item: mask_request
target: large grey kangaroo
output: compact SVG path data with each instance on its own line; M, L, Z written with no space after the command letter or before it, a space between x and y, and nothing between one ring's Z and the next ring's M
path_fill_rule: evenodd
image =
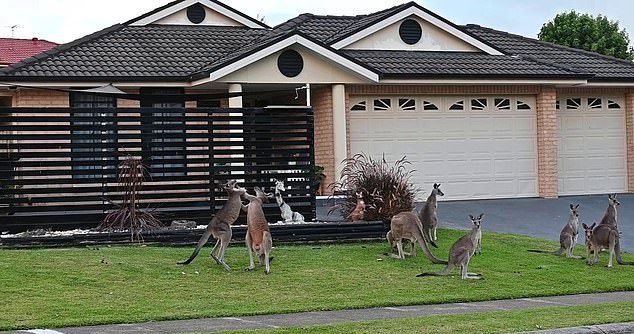
M576 205L570 204L570 212L568 220L566 224L563 228L560 233L560 247L557 251L528 250L529 252L550 254L559 256L560 255L565 254L567 258L573 258L578 259L582 257L573 255L574 248L576 245L578 240L579 220L579 204Z
M617 194L612 195L608 195L608 206L604 215L598 226L595 227L593 232L596 240L600 245L609 245L609 237L613 234L610 229L616 231L617 236L615 241L614 252L618 263L622 265L632 265L632 262L623 262L620 249L620 233L618 230L618 222L617 207L621 205L617 198ZM602 249L610 249L605 247Z
M423 233L427 236L429 241L437 241L437 235L436 233L438 221L437 216L437 196L444 196L444 193L440 189L440 184L435 183L431 192L419 214L419 218L422 224L423 228Z
M227 270L232 270L224 261L225 251L231 240L232 234L231 225L238 219L242 207L241 196L246 192L246 188L238 187L237 182L234 180L229 182L223 187L229 196L228 200L225 204L216 214L212 219L199 241L194 251L188 260L177 263L185 265L190 264L196 257L212 235L217 241L211 252L211 256L217 263L222 265Z
M469 216L474 226L469 233L456 241L453 245L450 250L448 263L444 270L439 272L427 272L417 275L417 277L430 276L447 276L454 267L461 266L461 279L480 279L482 274L468 273L468 266L471 258L475 253L481 244L482 233L481 230L481 222L484 214L480 214L477 218L470 215Z
M434 244L433 241L427 239L423 234L422 224L416 215L412 212L403 212L394 216L391 220L391 229L387 236L389 241L396 243L398 254L389 253L390 256L400 259L404 259L405 255L403 251L403 239L417 241L425 254L430 261L435 264L447 264L447 261L440 260L433 255L427 245L427 242Z
M259 187L254 187L256 197L244 192L243 197L249 201L247 208L247 229L245 241L249 255L250 261L249 267L245 269L251 271L255 269L253 254L257 255L260 263L265 265L265 273L270 274L270 255L272 248L272 239L266 217L262 208L263 202L268 202L268 195L262 191Z
M617 207L620 206L620 202L616 198L616 194L612 195L608 195L608 207L599 225L610 225L617 229Z
M587 254L587 264L590 265L596 264L599 260L599 253L604 249L609 249L609 259L607 267L613 267L613 257L616 255L618 263L622 265L634 265L634 262L625 262L621 260L620 250L617 246L619 243L619 234L617 230L604 223L604 225L593 223L590 227L584 223L583 226L585 230Z

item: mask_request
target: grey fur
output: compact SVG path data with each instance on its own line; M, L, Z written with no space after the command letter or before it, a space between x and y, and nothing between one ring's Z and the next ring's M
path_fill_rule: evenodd
M432 263L439 264L447 264L447 261L444 261L437 258L432 254L426 243L428 241L423 234L422 224L416 215L411 212L403 212L394 216L391 221L391 229L388 233L388 240L396 244L397 248L398 254L390 253L387 255L400 259L404 259L405 255L403 251L403 240L413 240L417 241L427 257Z
M431 192L426 202L423 207L419 213L419 218L422 224L423 228L423 232L429 241L437 241L437 236L436 232L438 223L437 212L437 196L444 196L444 193L440 189L440 184L435 183Z
M579 225L579 204L576 205L570 204L570 212L568 220L566 224L563 228L560 233L560 248L553 252L537 250L529 250L529 252L550 254L559 256L560 255L565 254L567 258L573 258L577 259L582 258L573 254L576 245L578 241Z

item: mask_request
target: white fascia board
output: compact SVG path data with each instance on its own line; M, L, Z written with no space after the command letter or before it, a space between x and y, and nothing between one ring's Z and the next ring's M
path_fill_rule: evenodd
M117 87L189 87L194 86L189 82L118 82L107 81L101 82L47 82L41 81L43 82L1 82L0 87L24 86L31 87L44 87L42 88L51 87L96 87L111 84Z
M272 45L217 70L210 74L210 80L214 81L219 79L243 68L287 47L295 44L299 44L341 66L350 70L363 77L375 82L379 82L379 75L376 73L342 56L299 35L293 35Z
M614 88L623 87L634 87L634 82L589 82L588 84L583 86L590 87L616 87Z
M410 80L404 79L387 79L379 81L382 84L432 84L455 85L562 85L585 86L588 84L587 80L572 79L568 80L564 79L558 80L519 79L515 80L511 79L498 79L500 80L492 79L414 79Z
M232 11L213 2L208 0L187 0L174 5L140 20L134 22L129 25L134 26L144 26L153 23L188 7L196 3L200 3L205 6L250 28L258 29L264 29L265 27L237 14Z
M340 49L393 24L412 15L415 15L459 39L491 55L504 55L502 53L484 43L461 31L441 20L415 7L411 7L362 30L332 45L333 48Z

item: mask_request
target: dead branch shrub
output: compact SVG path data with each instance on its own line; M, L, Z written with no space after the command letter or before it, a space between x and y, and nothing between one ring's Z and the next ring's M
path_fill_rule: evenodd
M348 217L355 208L357 199L356 192L362 192L366 205L365 220L372 221L378 220L388 221L395 215L401 212L414 210L416 194L420 191L411 181L413 170L409 169L410 162L404 157L392 164L387 163L384 156L378 161L364 154L358 154L342 162L344 166L340 180L330 185L331 189L344 192L346 196L345 202L339 207L343 217Z

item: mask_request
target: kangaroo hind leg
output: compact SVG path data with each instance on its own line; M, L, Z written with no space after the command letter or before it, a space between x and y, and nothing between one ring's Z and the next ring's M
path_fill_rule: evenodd
M272 237L270 233L271 232L265 231L263 236L264 250L265 273L268 274L270 273L270 253L272 249Z
M245 240L246 245L248 253L249 253L249 266L244 270L248 271L252 271L256 268L255 267L253 256L253 252L251 244L251 240L249 231L247 229Z

